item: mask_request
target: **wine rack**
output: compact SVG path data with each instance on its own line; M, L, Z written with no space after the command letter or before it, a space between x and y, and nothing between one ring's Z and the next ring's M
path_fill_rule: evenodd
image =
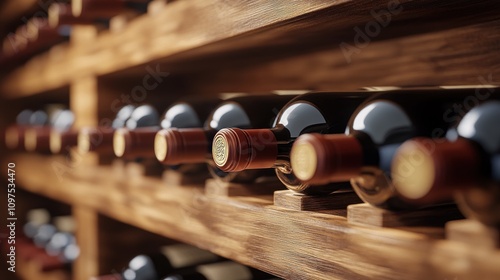
M97 126L103 119L110 118L114 107L125 102L144 88L144 80L157 82L140 101L150 102L164 109L168 103L183 95L209 95L221 92L250 92L280 90L353 90L369 86L420 86L435 85L500 84L500 31L500 20L495 1L401 1L400 12L391 15L389 23L373 36L368 36L369 43L355 45L357 33L378 20L374 15L388 9L388 1L303 1L267 0L245 1L203 0L182 0L164 4L154 0L155 9L106 31L90 26L74 26L69 42L54 46L48 51L31 58L26 64L4 74L0 81L0 128L14 121L15 113L31 104L57 102L67 103L76 116L76 127ZM395 215L371 209L366 205L330 207L328 198L297 197L284 190L267 191L261 187L255 192L244 186L220 186L175 174L149 174L143 165L126 164L102 154L81 155L74 151L71 155L57 156L11 153L1 159L2 166L15 161L18 188L70 205L79 226L76 235L82 252L74 266L72 278L79 280L114 273L105 261L110 258L106 244L116 233L102 221L102 215L162 236L188 243L287 279L459 279L496 278L499 274L500 251L496 248L495 233L476 226L476 232L464 232L460 224L429 226L425 213ZM450 219L459 218L455 209L446 208L436 212ZM464 236L489 239L483 242L468 242ZM359 203L355 197L345 195L351 203ZM349 44L354 52L346 53L345 44Z

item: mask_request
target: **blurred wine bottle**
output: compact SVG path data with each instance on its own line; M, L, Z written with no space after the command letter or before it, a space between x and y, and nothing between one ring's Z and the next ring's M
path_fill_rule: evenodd
M202 127L203 122L208 116L211 110L217 106L221 101L220 99L215 97L215 98L201 98L177 102L167 109L163 115L163 118L160 122L160 127L156 126L141 129L127 130L126 135L123 140L124 141L125 149L124 154L132 155L139 158L155 158L154 142L155 137L160 128L164 129L177 128L189 128Z
M83 154L91 152L95 152L106 155L113 155L113 136L116 129L123 128L125 127L126 122L131 116L136 107L132 105L127 105L118 110L116 115L110 126L86 127L79 130L78 137L78 151Z
M157 252L153 254L141 255L134 257L129 263L128 268L126 268L122 274L123 279L128 280L155 280L160 279L178 270L187 268L202 264L215 262L221 260L220 257L210 252L190 245L182 244L176 244L174 245L164 246Z
M113 137L113 149L115 156L128 159L147 158L154 158L154 138L155 134L159 129L159 115L155 108L150 105L141 105L134 109L128 119L126 120L124 128L120 128L115 131Z
M405 142L396 153L392 167L395 189L398 195L414 204L425 205L447 201L455 198L464 215L478 220L488 225L500 226L500 131L498 123L500 119L500 101L491 101L470 109L468 113L464 115L459 124L448 131L446 139L418 138Z
M162 280L245 280L268 279L276 279L273 276L264 272L238 263L231 261L226 261L217 263L198 266L192 270L188 270L170 275Z

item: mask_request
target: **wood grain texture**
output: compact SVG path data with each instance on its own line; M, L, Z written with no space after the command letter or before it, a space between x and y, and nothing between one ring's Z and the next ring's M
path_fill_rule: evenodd
M278 182L271 182L248 184L244 184L228 182L223 182L219 180L213 179L207 179L205 186L205 194L208 196L216 196L227 197L246 196L271 195L277 190L282 190L286 187Z
M321 0L307 1L265 0L252 1L184 0L167 5L155 14L143 15L132 22L120 33L102 32L92 44L61 46L56 56L49 52L36 58L4 79L0 87L5 96L14 97L34 94L63 86L75 77L90 75L105 75L151 63L160 63L173 73L190 72L201 69L223 75L219 70L220 64L232 64L233 68L245 68L244 64L275 60L320 48L333 50L333 57L328 60L328 66L334 68L329 72L319 72L315 67L318 59L312 59L300 66L295 64L295 69L302 69L301 74L311 71L316 73L316 79L340 81L352 87L362 84L366 85L378 80L371 75L386 77L379 82L400 81L401 68L424 74L429 67L434 67L432 83L450 83L464 77L481 75L493 71L490 66L498 64L495 53L499 41L497 4L495 0L446 2L436 0L414 1L403 1L402 12L392 17L390 24L370 40L353 59L351 64L347 63L339 46L342 42L354 44L357 28L365 28L368 23L377 22L372 13L388 9L386 0L377 0L364 4L351 0L333 1ZM287 83L280 88L301 88L318 87L318 83L310 83L303 79L294 80L295 72L283 77L289 70L285 67L276 68L271 65L265 73L252 72L252 78L273 77ZM417 34L434 34L439 40L435 43L430 36L409 45L405 37ZM441 38L443 30L451 30L460 35L458 45L446 38ZM421 84L425 82L409 74L401 83L410 84ZM373 73L392 68L395 75L382 75ZM466 56L456 56L465 46L468 51Z
M346 209L348 205L360 203L361 201L357 195L353 192L343 192L332 194L328 196L310 196L296 193L289 190L274 191L274 205L288 209L298 211L312 211L335 210Z
M17 163L18 183L27 190L78 206L84 206L116 219L155 233L189 243L287 279L496 279L500 273L500 251L471 247L464 243L434 238L429 235L402 230L349 224L345 217L322 213L298 212L273 206L270 199L253 197L227 198L205 196L200 188L167 188L161 180L147 177L137 183L110 176L111 172L106 167L93 167L93 179L77 180L71 175L85 167L77 167L60 176L54 174L53 165L61 158L30 155L13 157Z
M351 63L347 62L338 44L333 44L328 48L290 57L281 58L258 64L233 65L225 67L221 66L218 71L203 71L191 76L191 92L203 91L214 92L241 91L260 91L280 89L341 90L351 90L369 86L403 86L500 84L500 57L495 54L500 44L500 37L492 34L500 34L500 20L487 23L398 38L372 42L358 54L353 55Z
M162 179L166 185L171 186L194 186L203 187L206 180L211 177L208 172L205 167L205 169L200 169L197 174L187 174L173 170L168 169L164 171L162 175Z
M412 211L407 211L395 212L383 209L377 208L365 203L360 204L350 205L347 207L348 213L347 217L349 223L355 224L376 226L383 227L419 226L442 226L447 222L451 220L463 219L463 215L459 211L457 207L453 205L447 205L425 208Z
M123 176L123 179L130 180L136 180L140 181L144 176L150 176L161 177L164 170L163 166L154 160L149 160L141 161L141 163L119 159L115 159L112 163L113 169L113 173L120 176Z
M261 0L257 2L241 2L237 5L227 1L213 0L186 0L172 3L154 15L143 15L130 24L126 31L118 33L101 32L99 39L90 44L63 47L64 51L55 59L48 53L36 58L36 62L28 64L5 79L2 90L15 96L29 95L45 89L56 88L68 83L73 77L83 75L103 75L163 58L191 49L275 23L286 20L333 5L330 1L319 0L298 2ZM273 9L277 5L288 9L283 13L278 13ZM17 82L22 80L26 82L21 85ZM62 73L59 69L66 69Z
M446 235L447 239L466 243L472 246L475 246L487 249L496 249L500 247L500 229L486 226L475 220L466 219L464 220L460 220L448 222L446 225Z
M75 235L78 245L80 249L80 253L74 264L74 272L73 276L74 280L87 280L92 276L100 274L99 241L99 234L98 213L89 207L78 205L74 205L72 214L77 224Z

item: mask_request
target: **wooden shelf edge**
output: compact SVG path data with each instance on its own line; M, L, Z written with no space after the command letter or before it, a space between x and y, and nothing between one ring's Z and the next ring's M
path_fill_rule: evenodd
M432 238L424 234L394 229L349 225L344 217L322 213L293 211L273 206L269 199L259 198L225 198L204 196L202 188L167 186L161 179L147 178L129 185L123 180L110 179L108 167L100 167L84 173L84 168L78 167L69 171L59 180L53 168L61 163L62 158L31 155L19 155L9 160L16 162L18 184L27 190L74 205L83 205L115 219L158 234L207 249L221 255L288 279L306 276L310 279L349 279L363 277L373 279L421 279L426 278L457 279L489 278L500 275L500 250L486 251L463 243Z
M57 46L57 51L50 51L35 58L6 77L0 85L0 92L3 92L4 97L11 98L31 95L69 84L74 77L94 75L99 76L161 60L165 60L189 50L193 50L212 43L264 28L268 28L315 11L334 6L340 3L324 0L291 2L284 0L259 0L248 3L214 0L187 0L170 3L152 14L145 14L135 19L121 32L102 32L91 45L70 45ZM280 7L284 12L276 12L275 7Z

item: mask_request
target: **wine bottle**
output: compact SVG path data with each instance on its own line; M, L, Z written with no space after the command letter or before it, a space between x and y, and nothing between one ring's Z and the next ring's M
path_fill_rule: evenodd
M175 128L187 129L192 128L202 128L204 122L209 116L213 109L217 107L222 101L222 99L218 97L213 97L211 98L204 98L188 99L182 102L175 104L165 112L164 116L160 124L161 129L165 130ZM208 171L205 163L193 163L191 164L184 164L168 165L169 168L178 172L186 174L195 174L198 176L202 173ZM166 151L161 148L166 147L163 142L154 153L158 159L166 157ZM155 137L155 143L164 141L158 134ZM161 138L157 140L156 137L160 137Z
M201 163L208 162L208 166L211 173L215 178L227 181L243 181L248 182L265 175L271 175L272 173L265 174L256 172L238 173L228 173L221 170L213 163L212 156L212 144L215 133L223 128L233 127L246 128L266 128L271 127L278 111L282 107L295 96L293 95L285 95L267 94L265 95L250 95L234 97L225 101L212 111L203 128L179 129L172 128L159 131L155 139L155 153L159 161L167 165L174 165L188 163Z
M272 275L244 265L231 261L222 262L211 264L201 265L192 270L188 270L167 276L164 280L242 280L265 279L275 278Z
M110 18L123 13L132 11L140 13L145 13L147 10L147 4L152 0L109 0L105 1L99 0L72 0L71 6L72 8L72 14L76 17L97 18Z
M45 223L45 224L40 225L37 231L37 232L33 238L33 241L36 246L40 248L45 248L45 247L48 243L52 237L57 231L57 230L53 224L49 223Z
M50 271L63 268L68 266L70 262L65 256L70 255L65 251L72 251L67 247L77 246L74 238L70 239L71 243L62 247L66 240L62 235L74 231L74 225L73 218L69 216L61 216L55 217L51 220L49 212L44 208L30 210L27 214L27 221L23 227L23 232L27 239L21 237L16 242L19 253L19 257L26 260L29 260L38 265L41 271ZM72 255L76 257L74 253Z
M37 209L32 209L27 213L26 218L26 222L23 227L23 232L26 237L32 240L37 233L41 225L49 223L50 219L50 214L46 209L42 208L35 208Z
M345 135L322 135L314 134L301 136L295 143L291 153L292 165L298 178L312 184L345 180L349 178L352 186L361 199L375 206L394 209L403 209L415 207L394 194L394 188L390 175L391 164L395 151L405 141L416 136L439 137L444 137L445 131L457 121L452 117L454 113L454 108L476 94L476 90L472 88L457 89L421 90L390 91L379 94L358 107L349 122Z
M51 271L61 269L70 268L71 263L75 260L79 253L78 247L74 238L75 222L72 216L57 216L52 219L52 224L46 224L41 228L42 232L37 235L34 241L36 245L43 248L44 252L34 257L40 266L42 271Z
M289 189L311 193L322 192L330 192L342 188L350 187L347 183L332 184L328 186L309 186L301 182L294 176L290 163L290 150L296 138L305 133L315 132L328 134L344 132L350 116L359 104L369 96L369 92L336 93L322 92L302 95L294 99L281 109L273 128L248 129L230 128L220 130L214 138L212 151L215 164L222 170L228 172L235 172L250 169L275 168L277 176Z
M42 125L46 123L47 118L43 119L35 119L34 122L29 121L34 111L28 110L23 110L17 115L16 120L16 124L10 126L6 128L5 135L5 142L8 149L17 150L22 150L24 147L24 135L27 128L31 125Z
M94 127L85 127L80 130L78 136L78 149L80 153L84 154L90 152L95 152L103 154L113 154L113 136L116 129L125 127L125 123L131 116L136 107L132 105L126 105L119 110L116 115L110 127L106 126Z
M35 151L45 153L50 151L50 143L49 139L50 135L50 119L49 115L45 112L41 110L36 110L30 117L30 123L40 123L43 125L30 125L24 132L24 147L26 151L33 152Z
M500 130L497 123L500 118L500 101L491 101L475 107L465 114L458 125L450 129L445 140L439 139L421 138L409 140L402 145L395 155L392 167L392 173L395 189L398 195L418 205L426 205L450 200L455 198L464 215L478 220L488 225L500 226Z
M53 223L57 231L50 239L45 248L47 254L54 256L59 256L62 260L69 261L64 254L65 248L73 244L76 244L76 240L74 235L76 227L76 222L72 216L59 216L53 218Z
M154 152L153 148L155 135L159 125L159 116L155 108L149 105L142 105L134 109L129 119L126 122L124 128L117 129L114 133L113 138L113 148L114 152L117 157L136 158L147 158L151 157L154 158Z
M50 149L53 154L57 154L65 152L69 152L70 148L77 145L78 133L76 130L71 128L75 120L74 114L69 110L62 110L55 115L53 122L49 140L50 144Z
M212 109L220 103L220 98L199 98L195 100L189 100L178 102L173 105L166 110L160 123L161 129L178 128L188 128L201 127L203 126L203 122L208 116ZM124 137L125 145L127 148L126 154L132 154L136 157L143 158L155 158L154 143L154 139L160 127L154 126L146 129L136 129L128 132L130 137Z
M38 233L42 225L49 223L51 219L50 214L46 209L42 208L36 208L28 211L26 215L26 221L23 226L23 235L18 237L16 241L17 253L20 259L29 260L33 259L40 255L44 255L45 251L43 247L39 247L34 245L34 238Z
M146 255L140 255L133 258L129 263L128 268L126 268L122 274L123 280L153 280L160 279L180 269L195 266L201 264L214 262L220 260L220 257L208 251L200 249L196 247L184 244L176 244L162 247L158 253Z

